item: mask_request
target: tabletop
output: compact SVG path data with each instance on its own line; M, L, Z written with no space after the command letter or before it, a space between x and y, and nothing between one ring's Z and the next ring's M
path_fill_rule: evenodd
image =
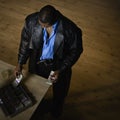
M15 116L11 118L12 117L6 117L1 109L0 110L0 120L29 120L33 113L36 109L42 99L46 93L48 89L51 86L45 82L47 82L47 79L44 78L34 74L28 74L28 73L24 71L23 76L24 74L24 80L23 78L24 82L23 80L24 83L27 87L31 93L32 93L36 100L37 101L36 104L31 107L30 107L24 111ZM0 87L2 87L5 83L10 82L11 77L13 80L13 71L15 67L15 66L9 64L0 60Z

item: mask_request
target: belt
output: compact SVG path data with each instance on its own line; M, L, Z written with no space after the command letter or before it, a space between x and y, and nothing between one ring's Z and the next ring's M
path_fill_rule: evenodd
M43 64L47 66L53 65L53 60L51 59L46 59L38 61L37 60L37 64Z

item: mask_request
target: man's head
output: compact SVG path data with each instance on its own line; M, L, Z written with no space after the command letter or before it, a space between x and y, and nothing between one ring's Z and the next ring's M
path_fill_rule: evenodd
M58 18L57 11L54 7L50 5L47 5L42 8L41 9L39 13L39 20L40 24L45 25L51 26L52 25L56 22Z

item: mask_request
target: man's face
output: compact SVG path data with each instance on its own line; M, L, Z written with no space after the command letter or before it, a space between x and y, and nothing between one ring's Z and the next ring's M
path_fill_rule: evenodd
M39 19L39 22L43 29L44 28L48 28L52 26L53 25L51 25L48 23L42 23Z

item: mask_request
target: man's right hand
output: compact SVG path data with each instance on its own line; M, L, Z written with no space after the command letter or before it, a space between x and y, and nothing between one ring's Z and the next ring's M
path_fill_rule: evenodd
M14 70L14 76L17 77L21 74L22 74L22 65L18 64Z

